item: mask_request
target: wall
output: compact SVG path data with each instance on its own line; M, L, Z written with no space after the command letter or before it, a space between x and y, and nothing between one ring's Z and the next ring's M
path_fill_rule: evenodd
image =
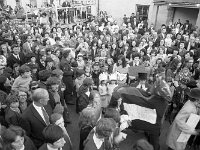
M168 6L166 5L160 5L158 9L157 18L157 20L156 18L157 22L155 24L156 29L160 28L162 24L166 24L168 15ZM155 9L154 11L156 11Z
M194 25L196 25L196 21L198 16L199 10L194 8L175 8L174 20L172 21L176 22L180 17L182 23L186 22L185 21L185 20L189 20L191 24L192 23Z
M115 19L119 22L122 22L122 19L125 13L128 17L130 17L131 13L135 13L136 15L136 4L145 5L150 5L149 10L149 20L151 20L151 14L153 10L153 0L99 0L99 7L100 11L107 11L108 15L112 15L114 19ZM98 2L98 0L97 0L97 4Z
M196 27L197 25L200 31L200 8L199 11L198 16L196 22Z

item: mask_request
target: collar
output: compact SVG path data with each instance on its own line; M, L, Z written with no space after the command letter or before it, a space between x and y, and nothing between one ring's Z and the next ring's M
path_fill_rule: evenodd
M90 94L90 91L88 91L85 93L89 98Z
M25 148L25 146L23 144L22 148L18 149L20 150L24 150Z
M104 141L104 139L99 139L94 132L93 139L95 144L97 148L97 149L101 149L100 148L102 145Z
M41 107L35 105L33 101L33 105L36 110L40 109L41 111Z
M47 146L47 150L57 150L59 149L57 148L52 148L48 143ZM58 150L62 150L62 148L61 148Z

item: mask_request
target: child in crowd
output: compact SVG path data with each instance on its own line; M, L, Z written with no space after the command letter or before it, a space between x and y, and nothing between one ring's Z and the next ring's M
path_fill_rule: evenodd
M91 66L89 65L85 65L84 69L85 73L85 76L89 78L92 78L91 70Z
M101 98L102 103L102 107L105 108L108 106L107 95L108 97L108 91L107 87L108 75L106 74L101 74L99 77L100 83L99 87L99 91Z
M85 71L81 69L78 69L76 72L76 77L75 82L76 92L78 92L81 85L82 85L85 78Z
M118 86L117 81L117 73L114 73L109 75L109 79L110 83L107 85L108 91L109 96L112 96L112 94L115 88Z
M14 95L9 95L6 100L7 105L7 109L5 111L5 119L8 124L8 125L12 125L19 126L20 124L20 119L21 115L19 107L19 103L17 95L13 94Z
M32 80L31 76L30 67L29 67L26 65L22 65L19 69L19 75L20 73L19 77L16 78L12 86L12 90L16 91L20 91L27 92L29 91L29 85Z
M78 54L77 57L78 69L84 69L85 63L84 58L83 60L83 55L82 54Z

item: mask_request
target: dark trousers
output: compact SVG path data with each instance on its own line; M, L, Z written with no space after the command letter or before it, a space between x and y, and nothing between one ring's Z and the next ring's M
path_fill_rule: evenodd
M65 83L66 88L64 92L64 96L66 103L70 101L72 101L72 97L73 87L73 83L72 76L67 76L65 77L64 75L63 80L64 85Z
M136 120L132 121L132 129L134 130L145 131L143 132L147 133L150 144L154 147L154 150L160 150L159 140L160 132L160 125L152 124L149 123L144 121L139 120Z

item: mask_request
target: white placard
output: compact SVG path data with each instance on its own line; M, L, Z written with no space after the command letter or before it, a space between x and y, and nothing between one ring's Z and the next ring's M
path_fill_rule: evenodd
M194 129L197 125L200 119L200 116L195 114L191 114L189 118L186 123L188 126ZM188 134L184 132L181 132L180 136L178 137L177 142L186 143L189 139L191 135L192 134Z
M124 108L127 112L131 120L133 120L137 119L142 120L148 122L152 124L155 124L156 123L157 115L156 111L155 109L145 108L147 107L142 107L138 105L134 104L130 104L124 103Z

